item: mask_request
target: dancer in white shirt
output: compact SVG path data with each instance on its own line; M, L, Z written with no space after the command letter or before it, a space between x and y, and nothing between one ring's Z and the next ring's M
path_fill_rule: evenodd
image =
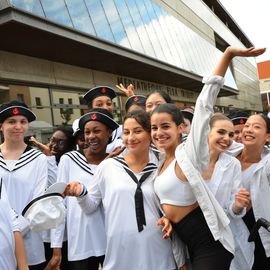
M175 261L173 257L170 239L162 239L168 237L170 230L167 223L163 230L169 230L163 237L162 230L156 223L160 216L159 205L153 187L154 173L158 167L149 160L150 132L150 123L148 114L142 110L129 112L126 117L123 124L123 141L129 152L121 157L111 158L103 161L99 166L95 175L95 185L88 188L88 194L78 199L82 209L87 213L93 213L102 201L105 217L105 226L107 238L107 245L103 270L127 269L132 270L163 270L176 269ZM69 184L65 194L72 195L77 195L81 193L81 185L75 182ZM166 224L164 218L159 220L160 225Z
M221 207L203 180L201 173L207 168L209 159L207 140L209 128L209 120L213 112L213 107L220 89L223 84L223 78L228 67L233 57L238 56L258 56L266 50L264 49L240 49L228 47L223 54L220 61L214 71L212 77L204 79L205 85L197 100L191 129L190 133L185 143L179 145L181 138L180 134L183 126L183 118L178 114L181 112L169 104L163 104L156 108L152 113L151 117L152 139L158 148L164 149L166 153L166 158L161 166L155 182L155 189L167 218L169 218L173 224L174 228L179 236L188 246L192 260L192 270L204 270L229 269L234 251L234 243L232 233L229 227L229 220Z
M246 207L250 204L249 192L243 188L241 178L241 166L239 160L224 152L229 148L233 141L234 135L234 127L232 121L225 116L220 114L221 115L214 115L210 121L210 131L208 136L208 140L210 156L210 162L208 168L204 171L202 175L208 186L215 196L229 218L230 220L230 227L234 235L235 247L234 257L229 270L251 270L254 262L254 243L248 242L249 232L242 218L246 213Z

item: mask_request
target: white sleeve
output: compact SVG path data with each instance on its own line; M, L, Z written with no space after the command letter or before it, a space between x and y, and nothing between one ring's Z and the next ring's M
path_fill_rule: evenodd
M60 160L57 170L57 182L65 182L65 183L69 181L69 169L70 171L69 162L69 157L65 155L63 155ZM61 248L64 239L65 227L65 221L64 223L60 225L56 228L50 230L51 244L51 248ZM64 200L65 205L66 204L66 200Z
M208 147L207 138L210 128L209 127L209 123L210 119L213 114L213 107L221 87L223 86L224 81L223 77L219 76L213 76L209 77L205 77L203 80L204 86L200 94L197 99L193 118L190 132L184 145L185 151L190 160L195 168L200 172L204 171L207 167L209 162L209 151Z
M94 176L93 182L90 187L87 187L88 191L86 195L82 197L78 197L77 200L79 204L82 209L86 214L90 214L94 212L98 207L100 204L102 200L102 195L100 186L100 182L103 181L102 172L102 168L103 168L102 164L100 164L97 169Z

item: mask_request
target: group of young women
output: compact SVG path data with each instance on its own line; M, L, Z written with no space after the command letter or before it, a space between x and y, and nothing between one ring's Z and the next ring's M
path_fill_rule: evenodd
M270 206L269 158L263 145L270 140L270 119L257 115L251 116L247 121L242 134L242 144L233 144L234 129L230 120L224 116L213 116L213 107L220 89L224 82L223 77L234 56L254 57L263 53L265 49L242 49L227 47L212 75L203 81L205 85L197 100L190 132L184 143L181 139L185 129L183 114L161 93L155 93L159 99L150 96L145 98L134 95L128 99L127 111L122 128L114 121L111 114L113 93L109 87L96 87L84 95L90 106L90 111L79 119L78 128L84 133L85 145L84 149L70 151L62 155L59 161L55 181L68 183L65 191L66 217L66 224L51 231L51 246L56 249L46 269L97 269L102 264L104 270L119 269L153 269L162 270L187 269L186 258L186 246L193 270L230 269L268 269L270 262L270 236L267 231L261 228L254 244L247 241L250 229L260 217L270 220ZM23 139L29 121L34 120L23 110L31 111L23 105L7 105L8 114L1 107L0 112L1 127L4 137L1 152L0 172L9 202L19 215L24 204L41 193L46 187L48 180L36 174L46 174L48 178L48 163L42 153L25 145ZM39 253L39 260L33 261L34 256L39 249L33 250L33 245L41 244L42 240L35 239L29 245L25 245L30 269L44 269L44 257ZM66 268L60 268L61 258L60 250L66 232L68 261ZM116 147L120 147L124 144L124 152L111 152ZM25 243L30 240L31 231L24 236ZM152 143L159 149L159 154L154 154ZM24 157L30 151L29 163ZM18 173L25 167L28 173ZM29 185L30 181L39 181L39 186L35 183ZM33 164L39 160L43 164ZM22 198L18 207L18 198ZM122 133L121 140L118 134Z

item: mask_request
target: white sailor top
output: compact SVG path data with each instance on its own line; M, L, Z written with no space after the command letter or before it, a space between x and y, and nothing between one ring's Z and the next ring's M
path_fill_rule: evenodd
M68 261L76 261L86 259L93 256L101 256L105 254L106 244L106 238L104 220L104 215L102 206L100 205L95 212L88 214L84 213L78 203L76 197L66 197L65 201L67 210L66 213L66 223L68 246ZM78 151L72 151L63 155L60 160L58 167L58 171L57 182L64 182L77 181L81 182L84 186L88 187L92 184L95 171L96 171L97 165L88 164L86 159L82 152Z
M233 204L235 200L235 194L243 187L241 177L241 166L239 161L235 158L230 155L225 153L221 153L216 163L211 179L206 181L207 185L213 193L220 204L225 211L230 220L230 227L232 231L234 236L235 246L235 252L234 257L231 263L230 270L238 270L245 269L249 270L252 268L254 260L254 243L248 242L249 231L242 219L246 212L245 209L240 213L236 215L232 210Z
M14 162L13 169L8 167L9 160L6 161L3 157L2 153L0 151L0 175L2 176L3 182L6 188L8 199L11 206L19 216L19 226L20 230L24 236L24 241L29 265L35 265L45 261L45 257L43 244L41 234L35 232L29 231L28 222L21 214L24 207L33 199L43 194L47 185L48 174L47 161L46 156L39 151L28 146L27 148L18 160Z
M15 256L15 244L13 232L18 230L18 226L17 217L14 211L10 207L4 185L0 176L0 237L1 241L0 248L0 269L11 270L17 270L17 264Z
M160 216L159 209L159 204L153 188L154 174L150 173L148 177L142 182L140 186L143 196L144 220L143 224L140 224L135 207L137 203L135 198L139 180L147 173L155 171L157 167L152 163L148 163L146 167L140 173L134 174L129 168L121 156L116 158L110 158L100 163L95 175L95 185L89 188L87 195L78 199L82 208L87 212L95 211L96 208L102 201L105 213L105 226L107 237L107 245L103 270L123 269L136 270L147 270L151 269L160 270L164 270L175 269L175 262L174 262L170 240L164 240L160 227L155 224ZM129 173L132 173L138 180L131 178Z

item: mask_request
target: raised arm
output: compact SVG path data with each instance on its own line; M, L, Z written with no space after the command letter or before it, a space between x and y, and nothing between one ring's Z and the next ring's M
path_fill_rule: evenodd
M194 114L191 130L186 142L185 146L185 150L190 159L193 164L200 172L204 170L208 165L208 159L209 161L207 138L209 130L209 121L213 113L213 107L221 87L223 86L224 81L223 79L232 59L236 56L247 57L254 57L259 55L265 52L265 48L261 48L257 49L253 48L242 48L228 47L222 55L215 68L213 72L211 77L207 77L202 80L205 84L203 89L197 99Z

